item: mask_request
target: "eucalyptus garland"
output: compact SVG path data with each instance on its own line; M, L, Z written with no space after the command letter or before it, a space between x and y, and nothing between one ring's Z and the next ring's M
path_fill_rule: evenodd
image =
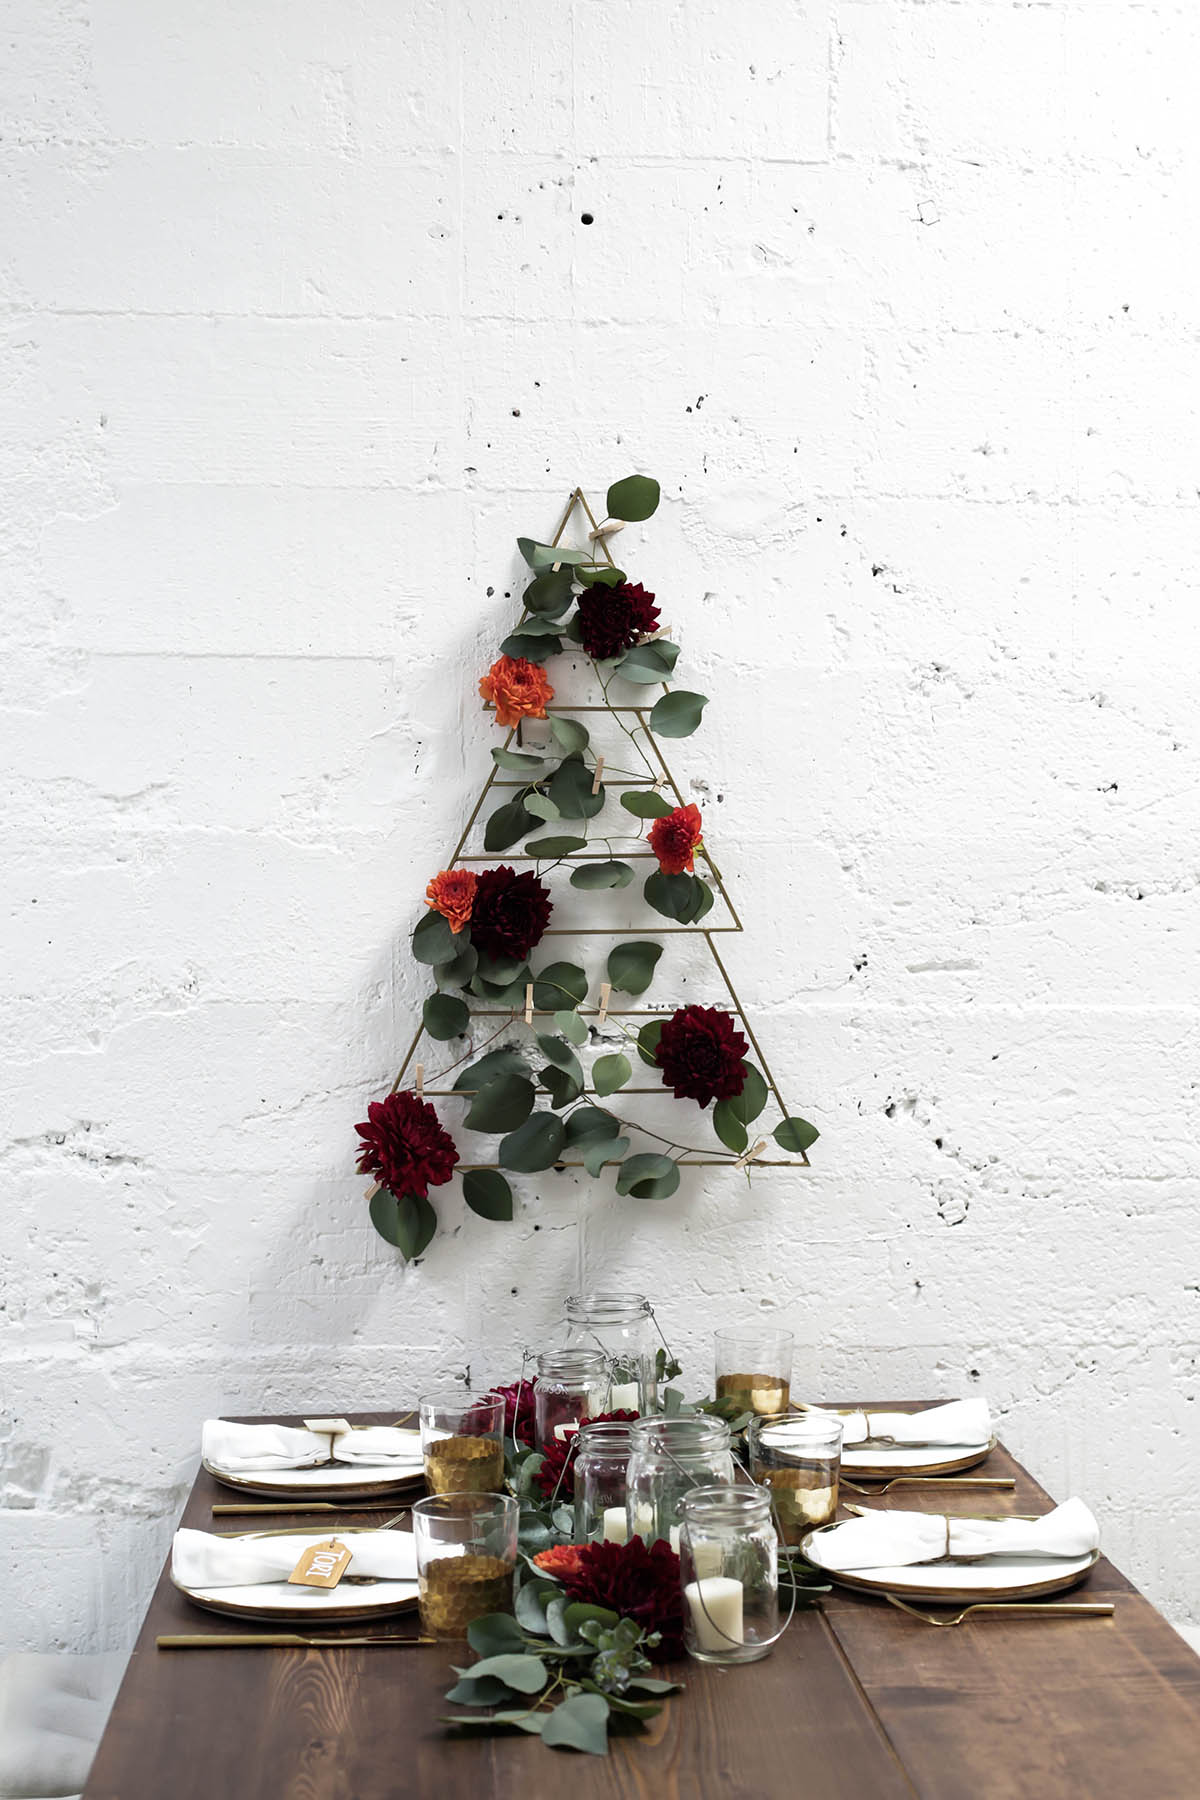
M532 961L555 910L547 878L561 870L580 891L627 890L637 878L630 851L657 863L640 887L648 907L675 926L700 931L728 988L728 978L703 925L722 883L704 845L702 812L676 789L657 740L688 738L702 722L707 696L672 686L650 704L645 690L675 677L680 650L661 630L656 598L611 561L606 538L623 523L647 520L659 505L659 483L637 474L609 487L607 525L594 527L590 549L520 538L517 546L530 571L522 618L479 683L480 695L509 735L491 754L494 766L483 804L502 775L508 796L484 816L484 858L468 857L428 881L425 911L411 935L412 954L433 980L421 1014L423 1034L448 1046L466 1037L478 1012L506 1015L496 1031L414 1085L396 1085L359 1126L359 1170L376 1176L369 1211L377 1231L410 1259L425 1251L438 1226L429 1191L461 1173L465 1204L487 1220L511 1220L514 1201L507 1174L533 1174L574 1163L596 1181L611 1167L617 1193L641 1200L668 1198L681 1186L681 1168L698 1161L750 1168L766 1139L751 1145L750 1131L774 1095L781 1115L770 1133L779 1149L802 1159L819 1134L809 1122L786 1113L773 1082L753 1060L738 1009L693 1004L670 1008L634 1027L621 1014L652 987L664 946L652 937L623 937L608 955L599 992L576 960ZM559 656L590 663L610 720L625 734L625 767L595 749L588 726L556 701L548 666ZM693 1143L693 1124L670 1136L633 1117L619 1097L641 1067L654 1071L665 1091L699 1109L717 1142ZM463 1127L499 1138L494 1164L467 1165L424 1088L461 1105ZM528 719L547 720L549 745L535 754L512 745ZM625 683L633 702L613 699L613 683ZM583 1050L600 1050L585 1071Z

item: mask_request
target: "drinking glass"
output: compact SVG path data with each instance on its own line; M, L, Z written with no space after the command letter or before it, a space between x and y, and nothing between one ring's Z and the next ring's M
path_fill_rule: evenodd
M512 1611L514 1574L516 1569L519 1504L513 1496L476 1493L452 1493L429 1496L413 1503L412 1515L418 1573L420 1618L424 1633L439 1638L463 1638L471 1621L487 1613Z
M736 1401L740 1410L761 1414L784 1413L789 1407L794 1341L793 1334L785 1330L720 1330L715 1334L716 1398Z
M834 1520L837 1510L843 1426L839 1420L800 1414L783 1414L752 1419L749 1429L749 1453L752 1478L772 1492L783 1543L796 1546L807 1531Z
M502 1491L504 1483L503 1431L504 1421L504 1400L493 1394L472 1395L459 1390L452 1394L422 1396L419 1401L420 1428L426 1483L432 1493L485 1493Z

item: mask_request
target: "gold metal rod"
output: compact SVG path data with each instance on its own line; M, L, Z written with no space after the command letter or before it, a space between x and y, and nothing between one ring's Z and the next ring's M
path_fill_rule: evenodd
M631 787L638 786L655 787L655 779L649 776L644 777L618 778L605 775L602 779L604 787ZM532 779L525 781L497 781L495 785L499 788L518 788L525 789L540 785L540 779Z
M740 1017L761 1065L762 1071L780 1109L781 1118L787 1118L789 1114L774 1077L758 1042L753 1027L742 1008L732 981L716 947L711 941L712 933L706 930L705 934L710 940L710 949L713 957L724 978L729 991L738 1007ZM807 1164L807 1155L801 1152Z
M660 926L649 924L626 928L606 927L548 928L542 935L559 935L580 936L591 935L610 936L623 935L640 936L651 930L658 935L683 933L683 934L708 936L711 932L737 934L744 930L740 922L733 925L706 927L698 926Z

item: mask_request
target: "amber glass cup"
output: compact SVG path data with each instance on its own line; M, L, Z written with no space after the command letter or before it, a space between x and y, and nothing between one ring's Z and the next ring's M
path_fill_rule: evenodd
M420 1618L423 1630L429 1637L463 1639L471 1622L487 1613L512 1611L519 1508L516 1498L506 1495L453 1493L430 1496L413 1503L412 1514L418 1574Z
M716 1398L735 1401L740 1410L762 1415L786 1412L789 1406L794 1343L793 1334L785 1330L721 1330L715 1334Z
M426 1483L431 1493L498 1493L504 1490L503 1425L504 1399L491 1394L478 1395L464 1394L461 1390L451 1395L425 1395L419 1401L420 1428Z

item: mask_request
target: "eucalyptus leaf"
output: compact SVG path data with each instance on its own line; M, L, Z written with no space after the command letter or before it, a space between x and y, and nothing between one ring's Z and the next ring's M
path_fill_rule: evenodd
M491 1731L498 1727L513 1727L532 1735L540 1735L549 1715L513 1707L486 1715L440 1715L439 1722L452 1726L473 1727L481 1731ZM507 1698L519 1699L508 1689L504 1689ZM447 1695L448 1699L455 1698L456 1689Z
M638 1053L644 1063L657 1068L657 1049L665 1021L659 1019L650 1021L639 1029L637 1040Z
M608 1111L588 1105L575 1108L565 1122L566 1131L565 1140L566 1145L573 1146L591 1139L611 1139L617 1136L620 1128L617 1120Z
M518 629L522 635L557 637L562 628L561 624L553 618L545 615L535 615L523 618L519 624Z
M549 1679L545 1665L538 1656L514 1653L493 1655L483 1659L468 1670L455 1670L461 1675L466 1675L475 1681L492 1675L518 1693L537 1694Z
M548 1601L546 1607L547 1628L553 1641L560 1646L565 1647L571 1643L573 1635L565 1620L568 1601L564 1594Z
M725 1102L733 1116L746 1126L760 1115L767 1103L769 1092L766 1081L756 1067L747 1061L742 1061L742 1067L745 1079L741 1093Z
M466 1128L487 1133L510 1132L526 1121L533 1107L535 1094L532 1082L525 1075L501 1074L477 1092L464 1120Z
M536 574L523 593L523 603L530 614L541 618L556 619L571 604L573 568L570 563L565 563L560 569L547 568Z
M658 639L647 643L635 645L627 651L617 664L617 672L624 680L639 684L662 683L670 677L679 655L679 646L666 639Z
M729 1149L739 1155L748 1147L748 1132L745 1124L732 1109L731 1103L727 1098L717 1101L713 1111L712 1120L714 1131L722 1143Z
M526 1647L523 1634L515 1619L507 1613L489 1613L472 1620L467 1629L467 1641L478 1656L486 1658L508 1653L524 1654ZM478 1678L484 1673L478 1665L463 1673L472 1678ZM501 1678L498 1671L487 1671Z
M594 1179L598 1178L606 1163L619 1163L630 1149L630 1139L622 1135L604 1139L593 1137L586 1140L580 1147L581 1159L588 1174Z
M471 1676L464 1676L446 1693L445 1698L455 1704L489 1707L515 1701L518 1697L514 1690L491 1675L477 1680ZM490 1720L473 1718L468 1720L452 1721L480 1725L491 1724Z
M576 867L570 875L571 885L582 890L596 890L627 887L633 880L636 873L630 864L618 860L589 862Z
M518 550L529 566L537 570L551 569L556 562L571 566L589 561L591 551L556 545L549 545L521 536L517 540Z
M517 1623L529 1631L548 1636L546 1606L549 1601L561 1596L562 1590L557 1582L536 1579L523 1582L516 1592L514 1611Z
M638 1675L630 1677L627 1683L627 1691L643 1693L660 1696L681 1690L681 1683L659 1678Z
M496 1158L503 1168L526 1173L540 1172L552 1166L560 1158L564 1135L563 1121L552 1113L536 1111L520 1127L502 1140Z
M439 987L443 988L453 986L461 987L471 980L477 970L479 961L478 954L470 941L468 932L458 934L459 949L452 960L436 965L433 972Z
M588 981L585 972L577 966L566 962L554 962L534 975L534 1003L537 1010L551 1012L561 1009L565 1003L578 1005L587 997Z
M660 485L656 479L636 473L609 486L606 499L608 517L628 522L640 522L652 516L660 502Z
M574 754L580 752L589 745L589 733L587 727L578 721L559 714L550 714L550 733L565 752Z
M666 816L676 809L655 789L642 790L634 789L622 792L620 800L622 807L635 816L644 819L654 819Z
M520 976L527 966L523 959L515 956L480 956L477 971L482 979L493 985L505 986Z
M578 579L586 585L602 585L611 587L619 585L627 579L624 571L610 564L593 564L591 565L577 565L576 573Z
M545 760L540 756L508 749L493 748L491 752L492 758L497 767L513 773L532 775L536 771L542 771L545 766Z
M587 845L587 839L565 835L552 835L530 841L525 845L526 854L538 860L555 859L568 856Z
M576 1010L557 1010L554 1015L554 1022L558 1030L576 1047L584 1045L588 1040L589 1032L587 1023Z
M552 1747L570 1748L596 1755L605 1755L608 1749L607 1733L609 1710L607 1699L601 1694L578 1693L563 1701L549 1714L541 1734L542 1742Z
M552 1065L548 1065L539 1072L539 1080L551 1099L551 1104L557 1112L580 1098L584 1089L582 1070L574 1074Z
M437 1216L428 1198L410 1195L395 1197L386 1188L381 1188L373 1195L369 1208L371 1220L377 1232L400 1251L408 1262L423 1254L437 1229Z
M424 1029L431 1038L441 1041L449 1040L466 1032L470 1022L470 1010L464 1001L457 997L446 993L435 993L425 1000L422 1013Z
M632 1077L632 1067L627 1057L618 1053L599 1057L592 1066L592 1082L597 1095L604 1097L622 1088Z
M562 647L560 640L556 637L530 634L518 630L501 641L500 650L503 655L543 665L551 656L560 652Z
M642 1198L664 1198L675 1192L681 1183L678 1165L671 1158L661 1155L644 1153L629 1158L623 1163L617 1178L616 1187L617 1193Z
M557 806L548 794L538 792L527 795L523 802L527 811L546 822L556 821L562 817Z
M412 952L415 960L426 965L436 965L445 963L455 957L459 948L459 943L446 918L439 912L428 910L414 929L412 937Z
M804 1153L820 1136L818 1129L799 1117L789 1117L782 1120L775 1128L773 1134L774 1140L781 1148L790 1153Z
M707 700L706 696L684 690L674 690L663 695L652 708L649 717L650 729L659 736L670 738L684 738L692 735L699 725Z
M538 1034L537 1043L550 1062L559 1068L571 1073L581 1072L579 1061L571 1047L560 1038L550 1034Z
M459 1073L453 1085L453 1091L478 1090L502 1075L528 1075L528 1065L516 1049L511 1046L505 1046L488 1052Z
M580 1634L580 1628L586 1622L593 1622L605 1628L617 1626L621 1615L616 1611L596 1604L580 1601L568 1603L565 1612L565 1622L576 1635Z
M548 793L558 808L562 817L572 819L593 817L602 810L606 798L603 786L593 794L594 771L583 762L581 753L576 752L566 756L548 783Z
M513 1216L513 1198L510 1186L499 1171L479 1168L466 1171L463 1176L463 1193L465 1202L470 1209L479 1216L492 1221L510 1221Z
M485 826L484 843L486 851L493 852L506 850L526 835L534 826L535 820L523 803L522 798L518 796L493 811Z
M712 892L704 881L692 874L687 873L669 874L657 869L645 879L643 895L649 905L662 915L684 924L693 923L710 910L713 902Z
M637 940L617 945L609 955L606 965L607 976L614 987L632 996L642 995L651 984L657 964L662 954L662 946L654 942Z

